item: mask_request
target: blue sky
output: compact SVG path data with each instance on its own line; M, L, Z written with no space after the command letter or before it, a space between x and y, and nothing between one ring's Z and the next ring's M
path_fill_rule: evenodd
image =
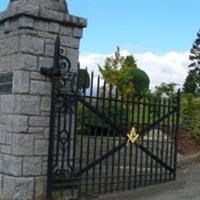
M168 0L110 0L69 0L68 2L71 13L74 13L88 18L88 28L86 29L82 44L82 50L87 51L110 52L118 45L123 48L127 48L134 52L143 51L150 51L160 53L165 53L172 50L179 51L185 51L191 48L192 43L196 36L196 33L200 27L200 14L199 10L200 6L200 1L194 1L190 0L186 1Z
M120 0L68 0L68 6L71 14L82 16L88 19L88 26L84 33L85 33L81 44L81 52L94 52L107 53L113 51L117 45L123 48L129 49L132 52L138 52L149 51L162 54L172 50L177 51L185 51L191 48L192 43L196 36L196 33L200 27L200 14L199 10L200 6L200 0ZM0 0L0 5L1 11L7 7L8 0Z
M196 36L197 31L200 29L200 0L67 0L70 13L76 15L84 17L88 19L88 27L85 29L83 38L81 42L80 57L81 64L92 70L98 71L98 64L103 64L105 58L113 52L118 45L125 54L133 54L137 59L139 67L143 69L149 74L151 81L151 88L159 84L163 81L168 82L176 82L182 85L187 74L189 60L188 62L189 51ZM4 10L7 6L8 0L0 0L0 10Z

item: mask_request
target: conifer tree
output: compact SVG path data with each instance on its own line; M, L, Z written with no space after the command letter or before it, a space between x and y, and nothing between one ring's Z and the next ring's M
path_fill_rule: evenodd
M189 58L191 62L189 66L189 71L184 84L183 87L183 91L187 93L190 93L195 94L198 89L200 86L200 29L197 34L197 37L193 44L193 45L190 51L190 55Z

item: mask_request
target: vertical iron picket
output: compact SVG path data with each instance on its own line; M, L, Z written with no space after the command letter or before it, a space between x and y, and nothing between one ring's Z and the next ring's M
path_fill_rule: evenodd
M47 180L47 198L50 199L52 198L53 182L53 165L54 159L53 161L54 147L54 138L55 122L56 116L55 118L56 108L56 97L57 93L55 88L54 87L54 81L52 85L51 100L51 112L50 123L49 140L48 157L48 166L47 171L48 175Z
M160 123L159 123L156 130L157 131L156 138L156 155L158 158L159 154L159 150L160 144L159 145L160 141ZM160 118L161 112L161 97L159 97L158 100L157 104L157 108L156 110L158 111L157 116L158 114L158 118ZM159 167L157 162L155 165L155 182L159 181L158 180L157 178L158 176L158 169Z
M119 123L117 122L118 108L118 88L115 88L114 104L114 123ZM113 154L112 157L112 168L111 172L112 170L111 181L111 192L113 192L113 188L115 183L114 181L115 177L115 155L117 154ZM113 130L113 149L115 148L116 144L116 137L118 137L118 135L117 135L115 130Z
M180 111L180 90L179 88L176 98L176 115L175 130L174 145L175 145L174 156L174 179L176 179L176 175L177 161L178 144L178 137L179 127Z
M145 113L146 109L145 107L146 99L144 96L142 99L141 106L142 104L142 120L141 124L142 122L141 126L142 130L144 129L145 125L145 121L146 117L145 119L146 111ZM144 168L143 163L144 163L143 160L143 151L141 151L141 155L140 168L140 186L142 186L144 180L142 180L144 174L143 173ZM143 147L144 145L144 135L142 135L141 138L141 143Z
M105 114L105 110L106 98L106 91L107 93L106 86L107 84L105 80L103 85L102 104L102 113ZM99 165L99 178L98 193L102 192L101 191L102 186L102 182L103 178L105 181L105 176L104 178L100 176L102 176L102 162L100 162ZM100 157L102 157L103 151L103 129L101 129L100 134L101 139L100 140ZM105 125L102 123L104 123L102 119L101 122L102 127Z
M168 165L168 161L169 157L168 159L169 151L169 142L170 128L170 117L172 116L168 116L167 121L167 134L166 149L165 161ZM168 99L168 112L172 111L171 110L171 99ZM165 170L165 181L169 180L168 179L168 176L166 168Z
M130 191L132 184L131 186L133 175L132 166L134 162L132 161L135 161L135 158L133 154L133 149L134 151L133 145L130 145L129 156L129 175L128 188ZM135 112L134 114L135 100L133 95L130 99L131 99L131 102L129 102L131 107L131 117L130 128L134 127L134 122L135 124L134 120L135 118L134 116Z
M163 160L164 152L165 138L166 132L165 134L166 130L166 127L165 120L163 120L162 125L162 136L161 151L161 160ZM163 101L163 107L162 116L164 116L166 112L166 98L164 98ZM163 167L161 164L160 169L160 182L164 181L162 180L163 176Z
M174 146L175 130L174 124L175 118L175 113L174 111L171 118L171 122L170 135L170 155L169 164L173 169L173 153L174 155L173 151L175 150ZM170 174L169 178L171 181L172 177L173 174Z
M109 167L109 163L108 165L109 160L108 159L110 158L106 158L105 163L105 182L104 189L106 193L109 189L109 187L110 185L108 184L109 180L108 173ZM108 107L107 114L109 120L111 116L112 96L112 86L113 85L109 84L108 97ZM110 138L110 134L111 130L109 126L108 129L106 131L106 150L107 154L109 152Z
M157 99L155 96L153 99L153 107L152 105L153 109L153 114L152 123L155 123L156 117L156 107ZM151 146L152 144L151 148L151 152L154 153L154 147L155 147L154 145L155 141L154 143L155 135L155 127L153 127L153 129L151 131ZM154 168L152 167L156 167L154 165L154 161L151 157L150 170L150 184L152 184L153 172Z

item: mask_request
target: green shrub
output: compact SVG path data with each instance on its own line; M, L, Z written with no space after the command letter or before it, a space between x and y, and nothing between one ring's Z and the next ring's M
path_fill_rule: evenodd
M120 72L121 76L118 81L117 85L122 93L131 95L132 94L131 89L133 87L134 94L138 96L142 95L147 92L149 88L150 80L147 74L142 70L138 68L130 67L128 68L122 69Z
M114 104L109 105L109 103L108 101L104 101L104 103L102 99L99 99L98 102L98 110L101 114L102 112L104 116L114 122L117 126L122 126L120 125L126 122L126 107L124 106L120 107L122 106L119 104L117 106ZM86 125L90 125L102 127L108 127L109 125L104 121L96 114L80 103L78 105L78 115L77 119L80 124ZM91 103L94 107L96 107L97 101L97 99L93 99ZM88 103L89 101L90 100L85 98L85 99ZM84 120L83 118L84 115Z
M87 69L79 69L78 78L78 89L80 89L84 91L85 90L88 88L89 88L90 84L90 77L87 71Z
M185 128L189 128L192 129L199 120L200 118L200 98L195 96L191 94L182 94L181 97L181 114L180 118L181 126Z
M200 121L194 126L193 130L192 135L197 142L200 143Z

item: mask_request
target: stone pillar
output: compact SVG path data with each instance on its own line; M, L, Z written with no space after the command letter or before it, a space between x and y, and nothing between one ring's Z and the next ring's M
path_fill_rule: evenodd
M77 71L79 51L79 43L82 36L82 31L86 24L86 20L82 18L74 16L68 14L67 5L64 0L11 0L8 9L4 12L0 13L0 200L41 200L45 198L46 190L47 161L48 155L48 146L51 84L48 78L40 74L40 67L52 67L53 63L54 45L56 37L59 33L61 41L61 44L66 56L70 59L73 71Z

